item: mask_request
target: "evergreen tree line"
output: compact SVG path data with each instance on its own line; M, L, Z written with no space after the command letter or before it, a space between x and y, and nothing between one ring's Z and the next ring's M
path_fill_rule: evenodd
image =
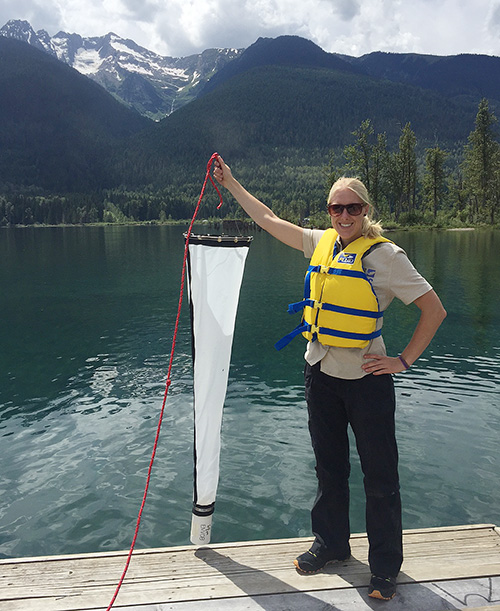
M29 225L45 225L105 223L164 222L191 218L193 209L194 189L181 193L173 187L154 192L147 190L136 192L123 189L99 190L89 194L70 193L63 196L43 193L36 189L28 189L0 195L0 226Z
M380 217L386 224L408 225L457 226L468 224L493 224L497 221L496 212L500 197L500 147L496 131L497 119L489 107L488 100L482 99L479 104L474 127L462 151L446 151L438 145L426 149L419 160L417 153L417 139L409 122L402 128L398 149L392 153L388 151L385 133L375 134L371 121L366 119L353 134L356 142L345 147L342 154L343 164L337 168L332 157L328 172L327 183L328 189L340 175L356 175L366 184Z
M274 150L276 158L252 163L250 159L235 161L233 170L249 190L268 204L279 215L292 221L322 227L329 221L325 211L326 194L334 180L341 175L356 175L367 185L379 216L387 227L408 225L455 226L493 224L497 221L496 210L500 196L500 147L496 131L497 119L484 98L479 104L474 127L464 147L446 151L437 145L420 152L416 136L409 122L402 128L397 149L389 151L386 133L375 133L371 120L366 118L352 134L355 140L339 151L331 152L329 164L325 164L326 152L295 149ZM81 224L103 222L112 223L180 221L190 219L197 201L203 177L186 165L183 173L178 173L175 180L162 188L152 184L136 190L128 188L98 189L89 193L50 194L34 187L5 187L0 198L0 226L44 224ZM218 198L210 188L200 211L200 219L246 218L238 205L224 193L224 207L217 213Z

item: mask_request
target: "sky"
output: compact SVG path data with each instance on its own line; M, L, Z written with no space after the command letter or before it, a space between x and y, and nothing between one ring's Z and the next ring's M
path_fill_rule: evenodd
M90 0L0 0L0 28L10 19L28 20L35 30L44 29L52 36L61 30L86 37L99 36L113 32L159 54L178 57L199 53L208 48L247 48L260 37L276 37L282 35L299 35L314 42L326 51L358 56L375 51L408 52L441 55L453 55L461 53L478 53L500 56L500 0Z

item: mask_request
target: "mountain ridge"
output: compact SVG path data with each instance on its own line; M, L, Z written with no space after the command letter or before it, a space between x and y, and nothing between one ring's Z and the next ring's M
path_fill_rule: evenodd
M151 119L159 120L196 97L199 88L215 72L223 65L241 53L239 49L207 49L200 54L179 58L162 56L140 46L132 40L123 38L111 32L102 36L92 37L85 37L60 31L52 37L43 29L36 32L26 20L9 20L0 30L0 36L24 41L69 65L101 85L121 101Z
M312 42L296 36L281 36L274 39L260 38L243 52L240 56L221 68L202 88L201 95L212 91L227 80L256 67L266 65L296 65L336 70L413 86L434 91L456 100L486 97L490 99L494 105L500 105L500 58L495 56L467 54L442 56L407 53L374 52L358 57L326 52Z
M10 20L0 30L0 36L18 38L60 59L100 84L119 100L151 119L159 120L197 98L208 93L230 78L259 66L270 65L296 65L338 70L406 84L438 92L465 105L487 96L493 107L500 106L500 57L467 53L445 56L375 51L359 57L327 52L311 41L298 36L279 36L275 38L261 38L245 49L208 49L199 54L180 58L161 56L138 45L132 40L122 38L111 32L103 36L85 38L77 34L69 34L62 31L51 37L45 30L34 31L28 21Z

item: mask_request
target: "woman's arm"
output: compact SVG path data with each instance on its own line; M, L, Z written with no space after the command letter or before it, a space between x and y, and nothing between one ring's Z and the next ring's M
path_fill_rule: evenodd
M413 335L410 341L401 354L402 357L408 365L412 365L420 356L429 344L443 320L446 316L446 312L439 298L433 289L413 301L421 311L420 318ZM406 369L399 357L391 357L373 354L367 354L363 357L370 361L362 366L363 370L369 373L376 375L401 372Z
M296 225L280 218L273 213L272 210L248 192L233 176L229 167L224 162L219 155L215 162L214 177L221 185L227 188L240 205L255 222L263 229L282 242L298 250L303 251L303 229Z

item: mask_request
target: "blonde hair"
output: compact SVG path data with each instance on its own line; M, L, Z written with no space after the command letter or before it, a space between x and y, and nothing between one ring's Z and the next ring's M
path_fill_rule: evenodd
M336 192L343 189L349 189L355 193L364 203L364 204L369 206L368 213L363 219L362 234L369 239L378 238L383 232L383 228L380 222L374 220L372 215L374 208L367 190L363 182L357 178L341 177L331 187L327 200L327 204L330 204Z

